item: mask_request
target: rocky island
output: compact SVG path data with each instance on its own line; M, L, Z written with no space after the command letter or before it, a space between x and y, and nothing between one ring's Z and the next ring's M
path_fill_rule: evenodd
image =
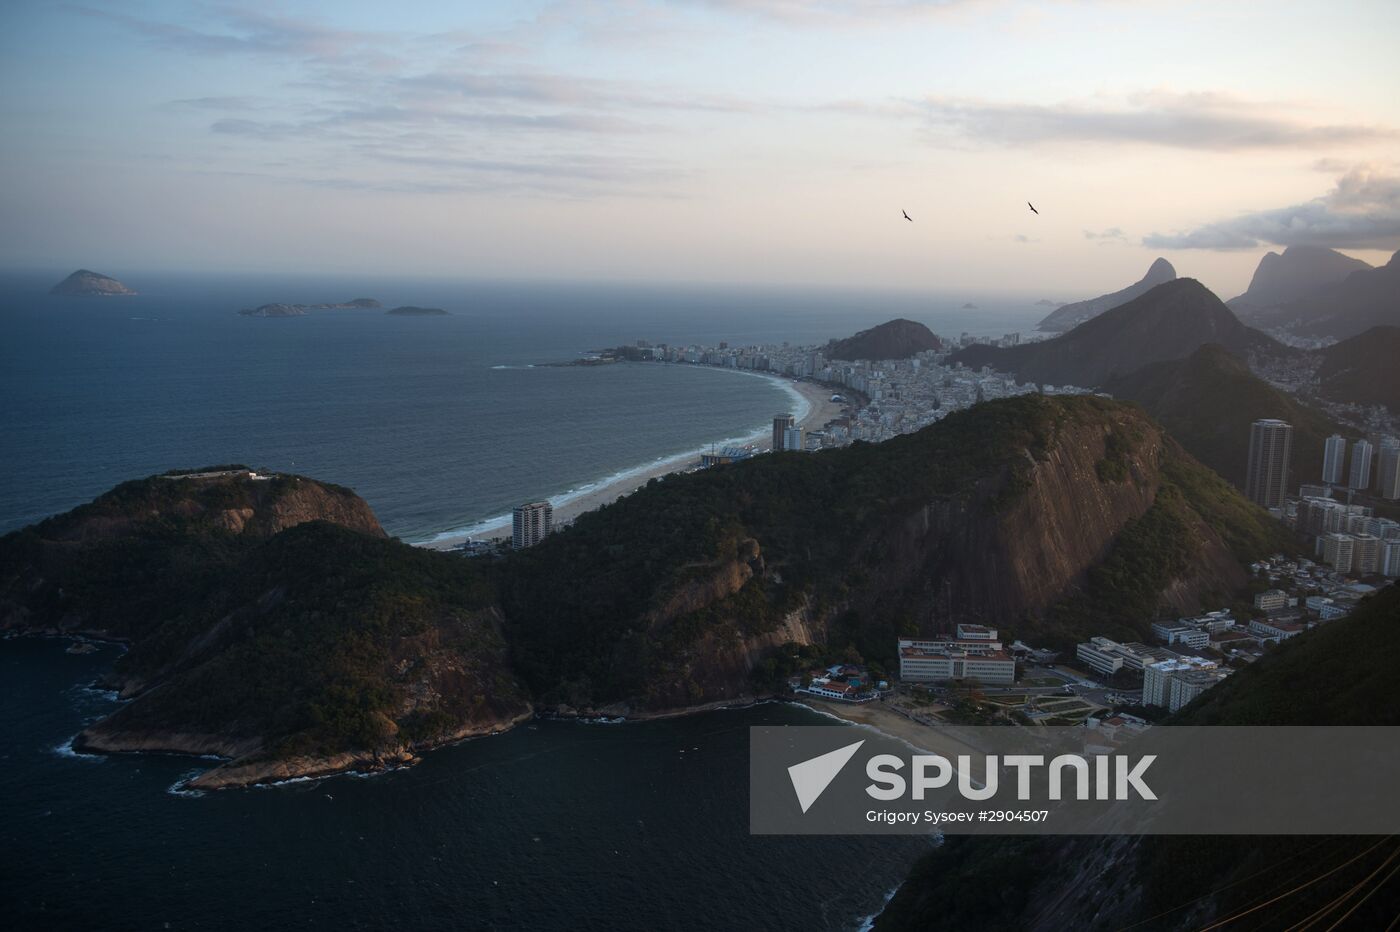
M305 316L306 312L302 305L293 305L277 303L263 305L256 308L239 310L239 314L244 316L265 317L282 317Z
M449 312L440 308L435 308L412 306L400 306L388 310L385 314L400 316L447 316Z
M85 269L81 269L74 272L50 289L50 294L67 296L114 295L136 295L137 292L113 278Z
M371 298L356 298L349 301L338 303L302 304L272 303L253 308L238 311L239 315L259 317L282 317L305 316L308 310L359 309L371 309L383 306L378 300Z

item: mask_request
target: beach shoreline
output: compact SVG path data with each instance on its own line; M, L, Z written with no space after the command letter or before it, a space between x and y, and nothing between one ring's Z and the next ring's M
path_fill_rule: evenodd
M662 458L649 465L626 470L593 484L576 493L564 493L551 496L556 525L570 522L580 515L612 503L644 486L652 479L695 468L705 447L697 447L692 450ZM805 430L819 429L832 420L841 416L846 403L831 401L835 389L815 382L796 380L781 376L741 371L737 374L766 379L779 385L806 409L799 409L798 424ZM443 532L427 540L411 541L412 545L437 550L453 550L470 540L485 541L508 538L511 532L511 516L501 515L458 530ZM765 427L726 443L732 445L756 444L762 450L771 448L771 428Z

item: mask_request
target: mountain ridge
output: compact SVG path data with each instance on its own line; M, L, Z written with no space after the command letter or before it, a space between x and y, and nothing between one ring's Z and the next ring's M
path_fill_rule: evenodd
M1140 280L1120 290L1082 301L1061 305L1038 323L1037 329L1043 331L1067 331L1088 320L1138 297L1157 285L1177 279L1176 271L1167 259L1159 257L1152 263L1147 272Z
M1093 388L1152 363L1188 356L1205 343L1217 343L1242 356L1254 352L1286 353L1285 348L1267 336L1244 325L1219 298L1194 279L1180 278L1154 287L1134 299L1082 323L1069 332L1047 340L1007 348L980 344L962 349L950 358L971 368L987 367L1014 374L1021 381Z

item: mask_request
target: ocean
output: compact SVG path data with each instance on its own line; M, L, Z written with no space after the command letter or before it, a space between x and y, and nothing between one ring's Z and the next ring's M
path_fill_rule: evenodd
M687 366L539 367L624 341L820 343L898 316L921 320L943 334L1027 331L1044 313L1026 298L730 288L121 276L143 293L135 298L53 298L44 293L58 274L0 276L0 533L85 502L121 481L170 469L238 461L349 485L369 501L389 533L418 542L491 519L521 500L566 495L672 455L749 433L794 403L772 380ZM416 768L371 778L342 777L255 790L192 796L181 783L207 762L172 756L81 757L66 749L72 735L113 707L113 698L90 687L117 655L109 645L90 655L67 655L62 641L23 638L0 641L0 901L20 925L47 928L609 929L854 929L876 911L929 841L904 838L762 838L747 833L747 727L829 721L801 708L778 703L654 722L611 725L543 721L432 753ZM342 301L361 296L448 309L450 317L388 317L381 311L328 310L290 319L240 318L236 310L265 303Z
M945 334L993 334L1030 329L1045 311L1024 298L978 295L976 311L960 309L970 296L740 288L233 278L121 276L142 293L134 297L59 298L44 293L62 274L0 276L0 534L85 502L121 481L172 469L237 462L269 470L294 472L349 486L367 499L389 533L415 543L497 518L521 501L569 495L662 459L749 434L796 403L777 383L732 372L685 366L538 367L641 338L655 342L818 343L904 315ZM285 320L241 317L236 310L271 302L314 303L362 297L448 309L449 317L395 317L378 310L327 310Z
M347 776L248 790L198 794L181 789L183 780L213 763L171 756L76 756L66 747L73 733L114 706L112 697L88 686L117 655L110 645L90 655L68 655L59 640L20 638L0 641L0 898L10 928L133 930L356 929L494 929L721 930L734 929L855 930L874 913L931 840L905 837L760 837L747 834L748 726L832 722L798 707L775 703L661 721L615 725L543 721L433 752L414 768L366 778Z

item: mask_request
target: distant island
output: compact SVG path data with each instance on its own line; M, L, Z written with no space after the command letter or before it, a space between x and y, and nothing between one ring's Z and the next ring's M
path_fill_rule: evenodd
M1061 306L1062 302L1058 302L1048 299L1041 299L1035 302L1036 306L1057 307Z
M447 316L449 312L440 308L435 308L412 306L401 306L390 309L385 313L389 315L408 316Z
M249 309L242 309L238 313L243 316L266 317L282 317L305 316L306 312L302 306L277 303L272 303Z
M96 295L136 295L137 292L117 280L105 275L81 268L74 272L62 281L51 288L49 293L53 295L77 296Z
M271 303L254 308L237 311L240 315L259 317L283 317L304 316L308 310L349 309L370 309L382 307L381 301L371 298L357 298L341 303L299 304Z
M968 302L962 305L962 309L973 310L979 309L979 307L976 303Z

